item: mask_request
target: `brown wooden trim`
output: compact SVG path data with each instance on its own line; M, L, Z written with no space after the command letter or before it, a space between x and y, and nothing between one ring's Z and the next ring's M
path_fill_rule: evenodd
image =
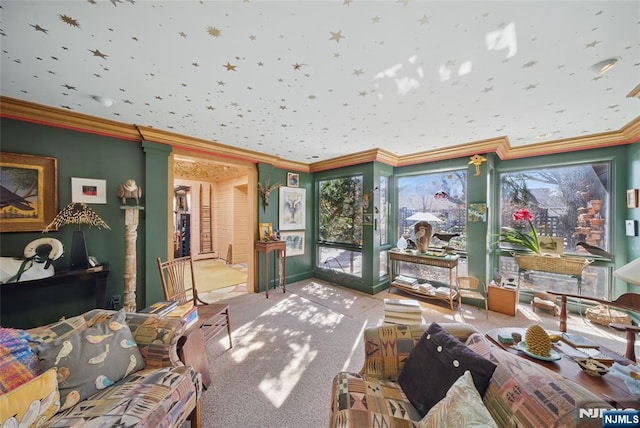
M0 116L8 118L57 127L65 128L83 132L91 133L119 138L132 141L140 141L140 137L134 126L71 111L59 108L51 107L11 98L0 95Z
M301 172L316 172L358 164L376 161L392 166L404 166L469 156L474 154L495 152L503 160L599 148L640 142L640 116L636 117L618 131L614 131L521 146L512 147L507 137L502 137L460 144L432 150L405 155L397 155L381 149L374 149L309 164L288 160L258 152L240 149L219 143L142 126L130 125L78 113L58 108L41 105L7 97L0 96L0 116L8 118L109 136L138 142L144 140L166 144L184 151L226 158L249 163L266 163L278 168Z

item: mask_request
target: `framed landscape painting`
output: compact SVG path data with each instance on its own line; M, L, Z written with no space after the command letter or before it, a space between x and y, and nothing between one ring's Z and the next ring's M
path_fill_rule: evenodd
M42 231L53 219L57 213L57 191L57 158L0 152L0 226L3 232L21 232Z

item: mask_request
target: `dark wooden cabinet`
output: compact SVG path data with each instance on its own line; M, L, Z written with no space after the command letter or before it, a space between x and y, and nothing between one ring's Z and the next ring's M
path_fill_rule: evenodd
M0 285L0 326L26 329L51 323L57 321L62 317L73 317L93 308L105 308L106 302L106 284L109 273L109 267L107 263L98 267L85 270L69 270L59 271L52 277L36 280L4 284Z

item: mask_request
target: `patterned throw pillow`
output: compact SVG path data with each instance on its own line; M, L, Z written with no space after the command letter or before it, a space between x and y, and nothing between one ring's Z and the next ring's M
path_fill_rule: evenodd
M58 370L58 383L60 392L61 410L66 409L120 380L129 374L144 368L144 361L133 338L130 330L125 321L125 312L121 310L103 322L71 335L64 339L58 339L50 345L40 345L37 350L42 370L55 366Z
M483 427L498 427L486 408L479 393L476 389L470 372L467 370L452 386L448 391L445 397L429 410L426 416L419 422L419 428L461 427L474 427L478 428Z
M28 337L24 331L20 330L4 328L0 328L0 393L5 393L34 378L37 374L37 359L29 346L27 339Z
M444 398L447 392L454 382L463 375L467 369L471 372L476 389L482 395L486 390L496 365L471 350L436 323L432 323L411 352L399 375L398 382L407 397L422 417L438 402Z
M0 426L7 427L38 427L53 416L58 410L60 405L55 369L49 369L49 370L5 394L0 395Z

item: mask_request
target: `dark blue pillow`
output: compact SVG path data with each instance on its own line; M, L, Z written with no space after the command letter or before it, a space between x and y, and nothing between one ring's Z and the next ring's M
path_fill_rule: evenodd
M470 349L436 323L432 323L411 352L400 373L398 381L406 396L422 417L438 402L445 397L446 393L456 380L462 376L467 369L471 372L475 386L481 396L485 393L496 365Z

